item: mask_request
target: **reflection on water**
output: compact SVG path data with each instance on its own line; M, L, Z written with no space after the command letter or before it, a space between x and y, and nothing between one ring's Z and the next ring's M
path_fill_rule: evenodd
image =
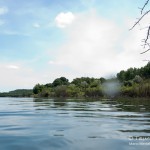
M106 149L119 150L121 149L126 150L138 150L142 149L147 150L150 148L150 145L130 145L129 142L141 142L135 138L131 140L131 137L148 138L143 140L146 144L150 142L150 100L129 99L109 100L110 99L96 100L90 99L86 100L82 99L78 100L72 99L44 99L22 98L0 98L0 150L47 150L51 149L72 150L78 149L79 150L88 149L97 150L101 149L108 150Z

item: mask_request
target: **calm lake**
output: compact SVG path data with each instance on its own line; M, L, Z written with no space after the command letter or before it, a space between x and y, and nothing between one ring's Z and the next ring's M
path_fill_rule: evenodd
M45 99L23 98L0 98L0 150L150 150L150 100L140 100L136 99L128 100L108 100L110 99L93 100L57 99Z

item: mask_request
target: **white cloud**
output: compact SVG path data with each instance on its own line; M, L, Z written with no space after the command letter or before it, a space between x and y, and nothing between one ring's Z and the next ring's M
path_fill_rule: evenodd
M6 7L0 7L0 15L4 15L4 14L8 13L8 8Z
M58 14L55 19L56 25L61 28L65 28L66 27L72 23L74 21L75 17L72 12L68 12L66 13L62 12Z
M20 67L16 65L10 65L6 66L8 69L20 69Z
M140 56L141 43L140 41L143 33L138 33L141 31L137 30L128 32L128 26L126 25L123 27L118 25L112 21L102 18L96 14L97 13L93 11L88 13L82 14L76 17L76 19L69 28L64 31L68 34L68 39L59 49L60 53L56 56L55 64L61 64L62 68L69 68L70 72L69 73L75 77L80 76L92 76L97 77L114 75L122 69L126 69L130 67L139 67L144 65L147 63L142 61L144 56ZM66 70L64 69L64 75ZM128 19L127 22L128 25Z
M0 16L6 14L8 12L8 8L6 7L0 7ZM0 26L6 23L5 22L5 21L1 19L0 20Z
M34 23L33 26L35 28L40 28L41 27L39 23Z
M62 62L58 61L51 60L47 63L49 64L52 65L56 65L59 66L57 65L61 66L62 64Z
M0 31L0 34L11 35L12 35L16 36L14 35L19 36L21 35L22 36L30 36L30 34L26 33L22 33L17 31L9 30L2 30L4 31Z
M51 60L47 63L51 64L55 64L55 62Z
M40 83L45 83L45 78L43 77L43 73L38 73L32 70L30 67L18 62L13 64L18 64L16 65L12 65L7 63L1 62L0 63L0 71L1 69L0 78L0 92L5 91L13 90L17 89L30 88L32 89L35 84Z

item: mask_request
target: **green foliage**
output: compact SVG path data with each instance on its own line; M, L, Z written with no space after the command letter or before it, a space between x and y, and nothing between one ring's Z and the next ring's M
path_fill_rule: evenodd
M136 96L141 97L150 97L150 80L146 80L144 83L140 84L139 83L139 87L138 85L136 89L135 88Z
M70 83L77 85L76 86L80 87L86 84L86 86L90 85L94 82L96 82L94 81L99 79L97 79L86 77L80 77L82 78L78 78L72 79L74 80Z
M133 82L138 83L140 83L144 80L138 75L137 74L133 80Z
M147 65L143 67L138 69L136 68L130 68L125 71L124 70L120 71L117 75L117 78L106 79L102 77L98 79L96 78L91 78L87 77L75 78L70 84L68 79L64 77L61 77L56 79L51 83L50 83L43 85L38 84L34 86L33 91L34 95L38 97L94 97L111 96L115 96L119 94L123 96L128 96L132 97L141 96L146 97L150 96L150 63L147 64ZM119 80L120 82L117 81Z
M121 89L121 95L123 96L138 97L150 97L150 80L145 80L145 81L140 83L140 84L135 83L131 86L123 86Z
M121 89L121 95L124 96L134 97L135 96L134 89L133 91L134 87L132 86L123 86Z
M85 97L83 96L90 97L90 96L95 97L102 96L102 90L100 87L101 83L100 79L91 78L87 77L83 77L74 79L70 84L67 78L63 77L61 77L54 80L53 83L50 83L43 85L38 84L34 86L33 91L36 97ZM103 80L105 80L104 77Z
M117 75L118 80L122 82L132 80L137 76L139 76L138 79L140 77L144 79L149 79L150 77L150 61L147 65L138 69L136 68L130 68L126 70L128 71L121 70L123 71L120 71Z
M143 78L144 76L145 78L148 79L150 78L150 61L146 66L142 68L142 74L141 72Z
M89 85L86 81L82 81L80 85L82 87L80 88L86 89Z
M119 71L121 72L117 74L117 77L121 82L131 80L137 75L137 69L135 68L130 68L126 71L122 70L123 71Z
M117 72L117 76L118 80L122 82L125 81L125 71L124 70L120 71L118 74Z
M53 87L56 87L62 85L68 85L69 84L69 80L68 79L64 77L60 77L60 78L55 79L52 84Z
M61 85L57 86L54 90L55 92L55 97L68 97L67 88L67 86L65 85Z
M91 82L90 86L91 88L98 87L101 85L101 81L97 79L96 79L92 82Z
M33 93L36 94L40 93L44 87L44 85L36 84L33 89Z
M70 84L67 88L67 92L69 97L80 97L81 93L80 92L80 88L73 84Z
M133 85L133 81L131 80L127 81L124 81L124 86L128 86L131 87Z
M100 82L102 85L105 81L106 83L106 79L102 77L100 78Z
M49 83L45 84L45 87L50 88L52 88L52 83Z
M85 92L85 96L88 97L100 97L104 96L102 90L102 88L100 87L95 87L91 88L87 88Z
M17 90L16 90L8 92L0 93L0 97L30 97L34 94L33 93L31 89L27 90L29 89L19 89Z
M47 86L43 87L43 89L41 91L38 95L38 96L43 97L49 97L51 94L51 89L46 87Z

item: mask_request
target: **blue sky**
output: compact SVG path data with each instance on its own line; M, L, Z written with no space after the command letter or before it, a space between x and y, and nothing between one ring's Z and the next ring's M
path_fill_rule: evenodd
M134 24L135 18L140 15L138 7L143 5L145 1L143 0L112 0L108 1L104 0L27 0L23 1L19 0L0 0L0 67L1 71L0 78L0 91L7 91L19 88L32 88L37 83L44 84L52 81L61 76L66 76L70 81L74 78L83 76L98 77L105 76L103 77L113 76L122 69L126 69L129 67L140 67L146 64L142 60L147 58L149 54L142 56L138 54L142 51L142 49L139 42L144 34L144 31L140 32L139 28L129 32L129 28Z

